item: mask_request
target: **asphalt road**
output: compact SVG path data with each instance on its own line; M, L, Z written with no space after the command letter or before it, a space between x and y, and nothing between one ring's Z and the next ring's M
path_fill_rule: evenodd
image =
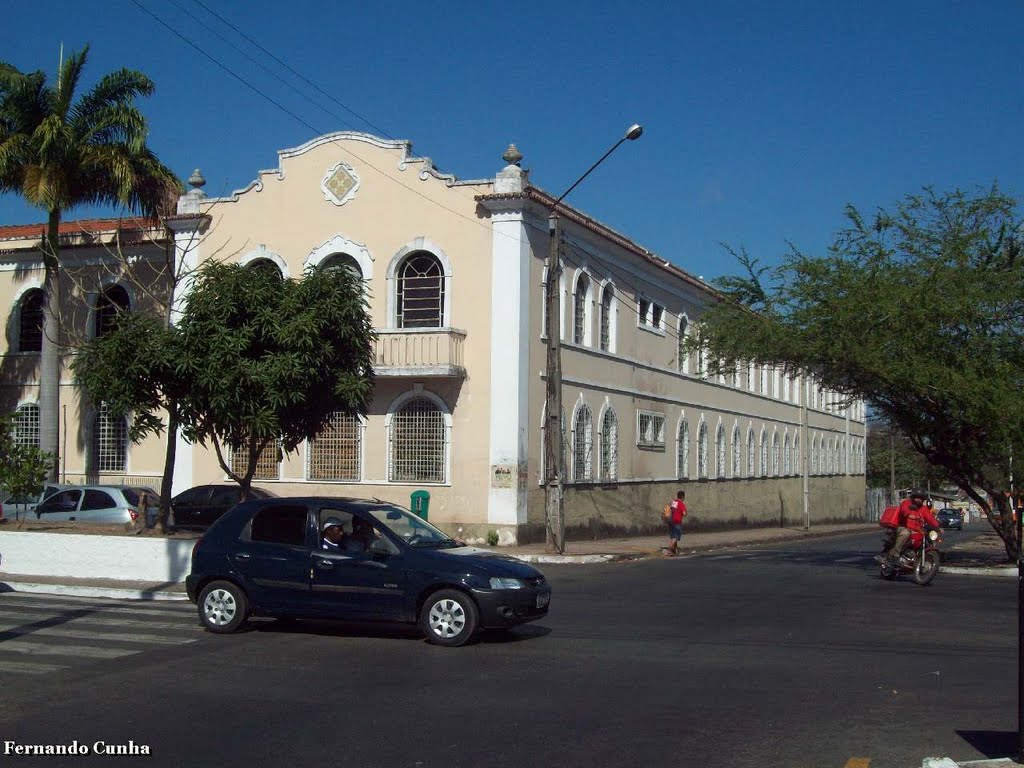
M548 619L453 651L426 645L412 630L320 623L254 622L251 631L222 638L198 630L191 606L73 599L21 594L0 595L0 740L21 744L146 745L150 756L19 758L47 766L116 765L372 766L421 768L472 766L691 766L844 768L852 758L869 758L871 768L917 768L925 755L975 759L1012 752L1016 725L1017 600L1015 579L940 574L931 587L879 580L873 564L877 535L790 543L686 557L600 565L545 566L555 591Z

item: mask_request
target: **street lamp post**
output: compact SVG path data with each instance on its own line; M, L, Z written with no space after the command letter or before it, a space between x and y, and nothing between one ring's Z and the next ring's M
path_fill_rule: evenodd
M561 271L560 256L561 232L558 208L563 199L625 141L638 139L644 131L640 125L634 123L619 140L560 196L552 203L549 218L550 244L545 292L547 349L546 358L545 490L546 545L548 550L563 553L565 549L564 490L564 428L562 414L560 326L561 314L559 284Z

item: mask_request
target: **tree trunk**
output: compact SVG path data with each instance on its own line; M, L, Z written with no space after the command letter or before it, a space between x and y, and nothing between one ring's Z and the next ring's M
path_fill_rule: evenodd
M40 448L51 455L52 463L48 477L49 482L59 481L60 460L59 439L61 359L60 353L59 226L61 215L60 209L49 212L47 232L43 249L43 257L45 270L42 342L40 360L39 408L40 412Z
M157 524L158 531L162 534L166 534L170 528L170 518L174 468L176 460L176 442L178 430L177 401L172 399L168 403L168 420L167 443L164 468L160 492L161 498L160 509Z

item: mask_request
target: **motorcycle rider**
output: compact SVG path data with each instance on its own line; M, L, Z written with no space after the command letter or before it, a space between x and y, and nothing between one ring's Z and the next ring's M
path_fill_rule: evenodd
M899 556L914 532L924 534L926 527L940 528L940 524L931 511L925 504L926 494L920 491L913 491L908 499L903 500L899 507L899 525L892 548L883 555L876 556L876 560L883 563L887 562L894 567L899 563Z

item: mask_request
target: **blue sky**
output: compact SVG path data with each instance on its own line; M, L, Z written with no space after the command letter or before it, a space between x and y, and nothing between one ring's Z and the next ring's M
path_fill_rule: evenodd
M156 94L141 104L151 123L151 147L183 178L201 166L212 195L243 187L262 169L277 166L276 150L296 146L316 134L229 75L139 7L149 11L321 133L351 128L413 141L414 151L461 178L493 177L509 142L517 143L534 184L559 195L636 121L646 128L641 140L625 144L567 200L694 274L710 279L739 269L720 243L743 247L764 262L776 262L791 242L806 252L822 252L840 225L847 202L870 211L930 185L940 189L988 187L994 182L1017 198L1024 196L1023 1L1017 0L846 2L644 2L417 2L357 3L249 0L52 0L10 4L0 33L0 58L24 70L55 72L61 42L70 51L91 44L86 84L121 65L140 70L156 81ZM44 220L42 214L9 195L0 196L0 225ZM327 100L203 8L200 1L338 101ZM285 80L281 82L218 36L215 31ZM70 216L100 215L97 209L80 209Z

